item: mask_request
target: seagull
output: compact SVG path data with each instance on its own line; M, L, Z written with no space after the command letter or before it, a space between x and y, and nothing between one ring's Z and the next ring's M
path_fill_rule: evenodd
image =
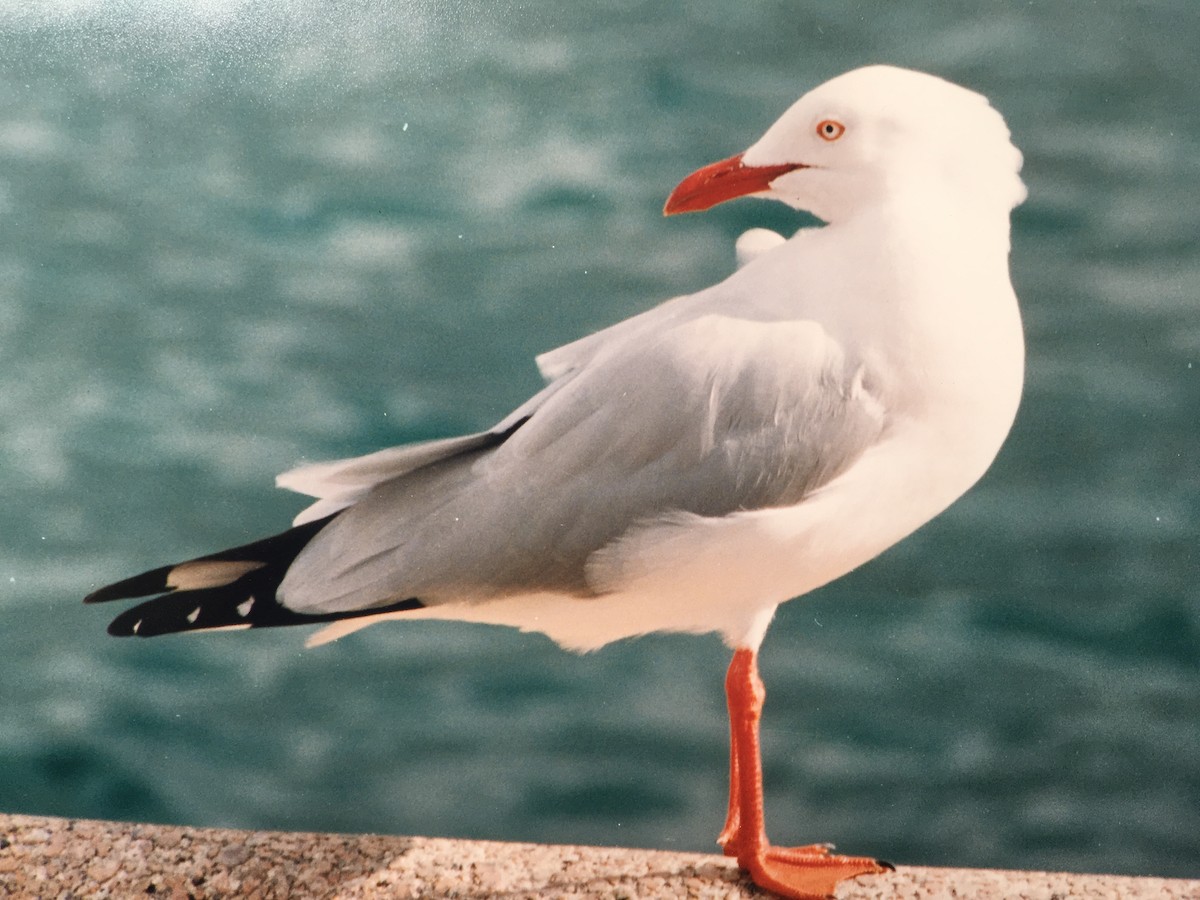
M737 242L740 267L718 285L677 298L537 358L546 387L489 430L299 468L277 477L277 485L315 498L286 531L249 544L143 573L93 592L85 603L158 595L117 615L107 631L120 636L321 623L308 644L325 643L377 622L435 619L489 623L547 635L563 647L580 652L651 632L718 633L733 652L726 680L731 740L729 805L719 844L759 886L789 898L827 897L840 881L890 868L873 858L836 855L827 844L777 848L765 836L759 730L764 695L756 655L776 608L861 566L944 510L986 472L1010 429L1022 392L1024 348L1019 310L1009 275L1009 214L1025 197L1019 153L1000 114L981 95L929 74L879 64L844 73L806 93L745 151L686 176L666 200L665 215L697 212L744 195L777 200L822 220L788 238L758 228Z

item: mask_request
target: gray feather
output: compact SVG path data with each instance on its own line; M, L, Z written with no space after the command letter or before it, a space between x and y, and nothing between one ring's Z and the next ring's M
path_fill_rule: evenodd
M302 612L336 612L385 604L399 596L418 596L427 605L544 591L590 595L585 570L588 557L636 525L683 512L709 517L796 503L846 469L877 438L884 424L881 407L864 386L861 367L814 322L764 323L709 314L648 335L635 346L595 355L585 370L562 378L526 423L498 445L462 453L376 485L317 535L289 570L280 592L286 606Z

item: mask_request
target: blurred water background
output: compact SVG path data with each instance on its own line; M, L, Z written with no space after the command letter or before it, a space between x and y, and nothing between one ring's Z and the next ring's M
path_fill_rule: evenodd
M780 842L824 840L901 862L1200 875L1200 468L1199 177L1200 7L1193 2L987 3L483 2L38 1L0 6L0 811L263 828L346 830L711 850L723 816L727 759L722 680L728 654L715 638L655 636L576 658L541 637L466 625L383 626L309 652L299 630L121 642L103 634L112 610L79 605L96 584L278 530L304 503L271 487L275 473L296 464L490 425L537 387L532 355L728 274L735 236L753 225L791 230L807 220L754 200L671 221L659 215L667 191L692 168L742 149L804 90L849 67L881 60L936 72L990 95L1025 152L1030 199L1015 215L1014 275L1028 324L1028 388L1013 435L989 476L948 514L861 571L780 613L763 649L768 823Z

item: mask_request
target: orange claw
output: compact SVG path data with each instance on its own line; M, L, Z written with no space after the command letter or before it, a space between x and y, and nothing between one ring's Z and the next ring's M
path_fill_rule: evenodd
M765 692L757 671L757 659L755 650L743 648L735 651L726 679L731 731L730 794L729 809L724 827L718 839L726 855L736 857L740 867L746 870L755 884L792 900L822 900L831 896L839 882L862 875L881 873L892 869L891 865L870 858L833 855L831 845L817 844L791 848L772 847L765 834L762 774L759 741L759 724Z

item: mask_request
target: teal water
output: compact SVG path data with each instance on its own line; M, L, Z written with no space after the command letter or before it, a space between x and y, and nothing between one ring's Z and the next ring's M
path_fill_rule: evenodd
M1013 268L1028 327L1028 389L1014 433L990 475L948 514L856 574L782 610L764 646L768 816L780 841L828 841L902 862L1200 875L1200 291L1198 184L1200 7L1191 2L1055 4L611 2L594 4L121 2L0 6L0 810L251 827L363 831L710 849L724 812L727 743L721 688L727 653L714 638L652 637L576 658L539 637L464 625L384 626L310 652L296 631L120 642L104 636L109 611L78 603L95 584L278 530L303 503L271 487L274 474L294 464L492 424L538 385L532 355L725 275L741 229L806 224L788 211L749 201L673 221L659 215L664 195L688 170L741 149L805 89L852 66L881 60L933 71L987 93L1006 115L1025 154L1030 200L1016 213Z

